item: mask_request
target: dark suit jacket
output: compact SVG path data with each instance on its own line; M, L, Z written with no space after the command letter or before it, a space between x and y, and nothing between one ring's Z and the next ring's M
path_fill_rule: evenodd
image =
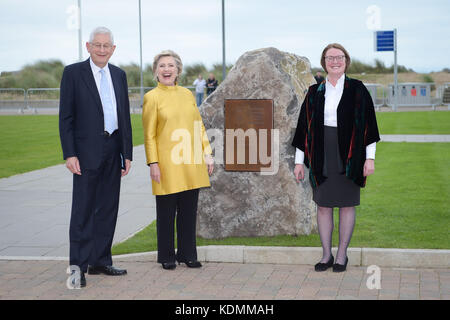
M62 78L60 89L59 130L64 159L74 156L78 157L81 168L94 169L99 167L102 156L104 140L104 116L100 96L92 72L89 59L83 62L73 64L65 67ZM123 161L127 159L132 160L132 132L130 118L130 112L127 81L125 71L109 63L109 68L113 84L117 104L118 132L120 139L120 150Z

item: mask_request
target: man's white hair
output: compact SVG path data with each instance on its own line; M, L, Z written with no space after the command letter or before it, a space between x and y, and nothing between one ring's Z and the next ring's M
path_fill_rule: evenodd
M104 27L97 27L92 31L90 35L89 42L92 43L94 39L94 37L98 34L107 34L110 36L111 44L114 45L114 40L112 32L108 28Z

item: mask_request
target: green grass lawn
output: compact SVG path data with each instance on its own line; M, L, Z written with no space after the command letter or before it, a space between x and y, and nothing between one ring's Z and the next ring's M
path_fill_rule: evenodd
M422 112L377 112L377 121L379 128L380 134L450 134L450 112L446 111L426 111Z
M59 138L58 116L52 115L28 115L24 116L0 116L0 144L2 148L2 155L0 159L0 178L8 177L17 174L39 169L58 164L63 163L62 151ZM133 139L133 145L143 144L142 122L141 115L133 114L132 117Z
M2 148L2 156L0 160L0 178L39 169L58 164L63 163L58 130L58 117L54 115L21 115L19 116L0 116L0 144ZM450 112L442 111L430 112L377 112L377 118L381 134L450 134ZM133 132L133 145L143 144L142 122L140 113L131 115Z
M58 116L0 116L0 144L2 148L2 155L0 159L0 178L39 169L58 164L63 162L59 138L58 125Z

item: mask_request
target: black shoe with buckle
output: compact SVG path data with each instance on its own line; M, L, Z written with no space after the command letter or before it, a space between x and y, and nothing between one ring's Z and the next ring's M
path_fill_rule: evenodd
M112 266L96 266L98 267L89 266L88 269L88 274L91 275L106 274L104 275L117 276L126 275L128 271L124 269L120 269Z
M332 255L331 256L328 262L324 263L320 263L320 262L315 265L315 271L317 272L321 272L325 271L329 268L333 266L334 258Z

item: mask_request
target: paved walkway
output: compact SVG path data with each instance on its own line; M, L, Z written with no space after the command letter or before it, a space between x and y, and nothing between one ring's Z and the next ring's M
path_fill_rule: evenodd
M414 135L410 134L412 135L380 135L381 141L386 142L450 142L450 135Z
M54 256L67 257L69 253L69 228L72 192L72 175L63 164L7 178L0 179L0 256ZM151 189L149 170L145 163L145 156L143 146L134 147L134 159L130 173L122 180L118 220L114 239L114 243L120 242L146 226L156 219L155 202Z
M163 270L157 262L143 261L119 261L115 260L115 264L128 270L128 275L119 277L110 277L102 275L86 275L87 286L80 290L69 290L65 284L68 276L65 272L67 261L0 261L0 300L13 299L70 299L100 300L121 299L208 300L215 299L226 300L237 299L241 300L320 299L356 299L360 300L373 299L382 299L395 300L399 299L450 300L450 269L407 269L381 268L378 290L373 271L369 274L365 267L349 267L345 273L334 273L330 270L322 273L315 272L312 266L303 265L253 264L225 263L204 263L202 269L190 269L183 265L177 266L176 270L169 271Z

